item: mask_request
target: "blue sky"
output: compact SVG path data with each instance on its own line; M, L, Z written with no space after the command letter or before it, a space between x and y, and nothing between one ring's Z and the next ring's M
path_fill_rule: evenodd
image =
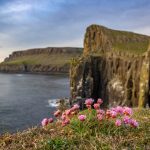
M83 40L86 27L92 24L100 24L112 28L116 29L133 31L139 33L150 35L150 0L0 0L0 60L1 60L13 51L18 50L37 47L58 46L66 46L83 47Z

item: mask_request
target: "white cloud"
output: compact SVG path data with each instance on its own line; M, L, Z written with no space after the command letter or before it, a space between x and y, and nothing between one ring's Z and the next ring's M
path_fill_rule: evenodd
M93 0L78 0L74 1L68 0L8 0L0 6L0 57L3 57L11 51L22 49L26 49L36 47L59 46L83 46L83 40L86 27L94 23L101 24L107 26L111 28L132 31L139 33L144 34L150 35L149 16L149 9L147 9L149 5L137 7L129 7L129 3L126 7L124 4L121 8L120 5L109 6L107 2L104 6L99 4L99 0L91 1ZM115 1L109 0L113 3ZM102 0L102 5L104 1Z
M17 23L32 22L34 18L36 20L39 16L44 15L46 15L50 13L56 12L60 9L61 5L62 4L66 1L64 0L42 0L44 1L36 0L9 0L11 1L6 1L6 3L5 4L0 6L0 18L2 22L9 23L7 22L13 23Z
M31 9L32 9L32 5L24 3L19 3L21 2L17 3L19 2L15 3L9 3L4 6L1 10L2 15L3 14L14 13L18 13L28 11Z

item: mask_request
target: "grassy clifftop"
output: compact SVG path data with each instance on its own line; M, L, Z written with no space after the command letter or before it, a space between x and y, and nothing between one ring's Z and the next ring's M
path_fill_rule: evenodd
M136 33L124 31L114 30L107 28L103 26L96 25L92 25L88 27L86 31L84 43L84 53L92 52L107 51L115 50L118 51L123 51L133 53L140 54L146 51L147 51L150 39L150 36L138 34Z
M5 61L1 63L4 64L14 64L19 65L19 64L36 65L52 65L63 66L64 64L68 64L71 58L80 56L80 55L82 52L82 48L73 48L65 47L63 48L50 48L32 49L23 51L19 51L13 52L7 59L6 57Z
M130 149L135 150L150 150L150 109L134 109L134 117L139 123L139 127L137 128L120 127L116 128L113 124L109 123L105 123L104 121L100 122L93 118L93 115L89 116L92 118L88 121L83 123L76 120L76 119L71 122L68 126L62 127L60 126L60 122L55 122L51 124L47 127L45 129L37 127L21 132L14 134L7 134L0 136L0 150L14 150L18 149L25 150L32 150L36 149L41 150L119 150L123 149L126 150ZM85 110L82 114L89 114Z
M12 65L10 64L17 65L23 64L32 65L39 65L37 64L46 65L53 65L62 66L66 64L69 64L69 62L71 58L80 56L80 52L79 54L53 54L49 55L45 54L34 54L25 56L21 56L9 61L4 62L1 64L5 64Z

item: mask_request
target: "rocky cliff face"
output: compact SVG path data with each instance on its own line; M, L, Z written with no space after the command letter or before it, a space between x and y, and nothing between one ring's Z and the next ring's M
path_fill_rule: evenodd
M118 31L110 30L104 27L94 25L88 27L85 35L84 46L84 50L83 57L75 61L72 65L70 72L71 82L71 93L72 97L79 96L86 98L91 97L95 99L100 98L104 99L104 106L113 105L119 105L138 106L143 107L150 103L150 48L148 51L148 45L149 37L147 36L122 31ZM125 46L121 49L117 49L118 47L113 45L120 45L120 43ZM138 48L136 52L137 45L140 45L140 49Z
M69 66L70 68L69 64L67 64L61 67L60 66L48 65L43 65L39 64L39 65L19 64L1 64L0 67L0 72L9 73L35 73L44 74L59 73L65 73L65 74L69 72Z
M70 65L69 64L71 59L75 58L73 57L78 57L81 55L82 49L82 48L60 47L61 48L53 47L49 47L47 48L43 48L31 49L23 51L16 51L14 52L0 64L0 71L3 72L18 72L41 73L68 73Z

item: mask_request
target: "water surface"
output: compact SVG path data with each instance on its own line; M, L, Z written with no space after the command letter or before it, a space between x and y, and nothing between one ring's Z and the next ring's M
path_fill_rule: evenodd
M45 117L50 117L55 109L54 104L52 104L56 101L55 99L59 98L68 97L69 95L69 80L67 76L57 75L43 75L21 74L0 74L0 133L3 133L7 131L11 132L15 132L18 130L22 130L35 125L38 125L42 118ZM53 102L51 105L49 103L50 101Z

